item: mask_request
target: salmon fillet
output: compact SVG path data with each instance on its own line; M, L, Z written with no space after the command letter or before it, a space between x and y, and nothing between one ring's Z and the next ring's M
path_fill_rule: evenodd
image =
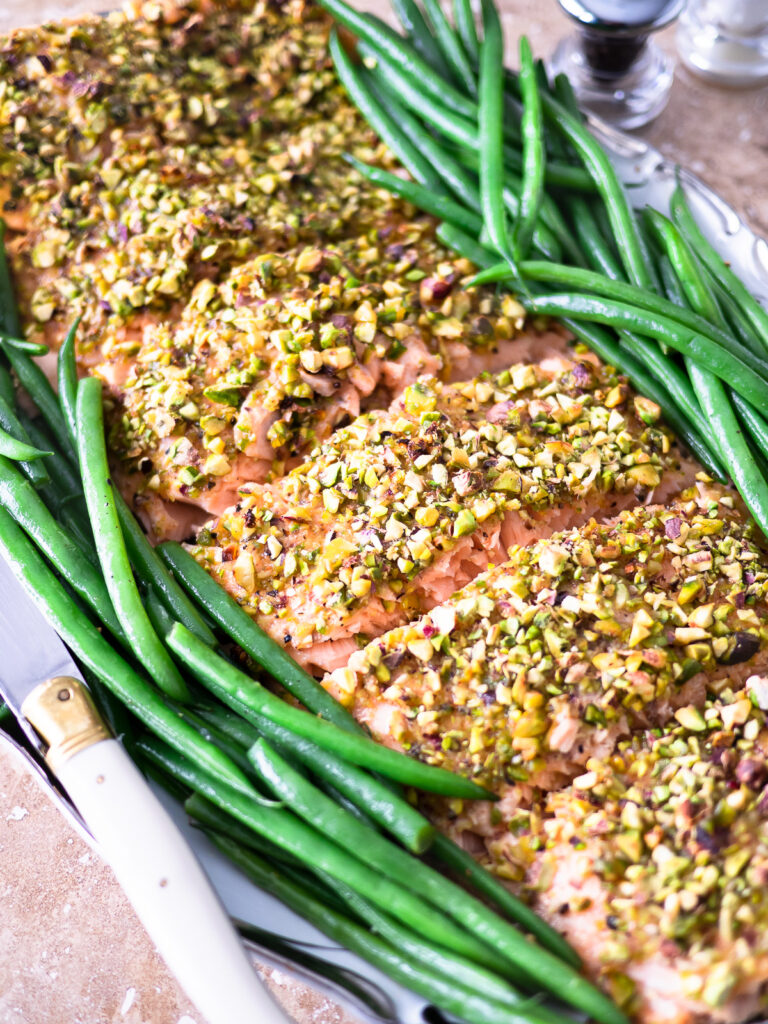
M403 222L381 239L349 238L330 248L310 247L261 255L234 268L218 285L208 278L200 281L177 319L148 326L136 351L127 356L107 331L100 348L104 358L89 369L107 381L112 399L110 446L124 490L134 493L135 506L156 534L166 534L164 501L180 501L200 508L198 523L233 504L243 481L263 481L290 468L342 423L351 421L366 408L386 406L422 373L464 377L469 370L504 367L535 348L539 357L567 349L563 334L524 331L525 311L511 296L497 297L487 290L462 287L473 268L467 261L448 257L431 239L433 225Z
M604 367L557 358L542 364L520 364L501 374L450 385L422 377L385 411L368 412L335 433L288 475L269 484L242 484L238 503L202 530L192 553L252 615L308 668L322 671L342 666L360 643L434 606L495 562L504 562L509 546L588 520L592 514L612 515L621 508L679 487L693 473L674 449L667 431L652 419L659 412L631 394L623 380Z
M489 570L425 616L388 633L352 657L348 666L335 672L326 683L383 742L401 746L498 790L522 782L532 787L555 788L572 779L592 759L606 758L629 730L665 724L680 703L703 700L707 679L727 673L732 684L763 666L763 630L767 634L764 555L752 538L752 527L743 513L731 511L732 494L699 484L669 508L640 505L603 524L596 521L510 551L510 560Z
M501 799L494 806L430 800L427 809L434 821L498 873L567 936L594 975L638 1018L651 1024L740 1021L768 1004L768 898L764 895L768 869L768 728L768 557L739 501L725 489L699 483L667 507L637 506L607 523L592 522L511 551L510 562L495 567L414 623L396 628L351 656L348 666L329 675L324 683L380 741L469 776L494 789Z
M176 4L133 4L133 15L117 14L13 32L0 52L0 74L6 86L0 106L0 180L4 181L3 215L18 234L11 243L14 277L30 335L56 346L77 314L83 314L79 349L84 360L106 332L129 352L147 324L175 314L201 279L210 279L259 253L382 228L403 214L404 203L365 184L341 157L345 151L392 165L392 160L347 100L326 53L329 18L317 8L298 0L275 5L263 2L193 0Z
M768 773L767 678L750 676L744 688L722 675L712 685L703 704L682 706L665 727L634 734L605 761L598 759L568 788L536 798L529 807L519 809L505 834L486 841L491 862L503 872L519 877L535 908L568 937L590 969L639 1020L651 1024L691 1024L745 1021L768 1011Z
M280 474L339 425L369 407L383 407L421 372L456 380L504 368L534 348L539 359L565 337L533 331L523 347L510 344L522 333L523 310L511 297L497 298L493 289L464 289L471 265L453 257L434 240L435 221L360 178L343 157L346 152L396 170L396 163L344 96L326 52L329 19L300 0L279 4L190 0L184 4L136 4L133 13L15 32L0 52L0 72L6 85L0 105L0 174L3 214L11 228L12 268L28 335L52 345L43 367L54 377L56 349L77 314L82 317L76 341L80 372L97 374L109 385L109 420L115 477L153 536L180 539L235 500L238 484Z

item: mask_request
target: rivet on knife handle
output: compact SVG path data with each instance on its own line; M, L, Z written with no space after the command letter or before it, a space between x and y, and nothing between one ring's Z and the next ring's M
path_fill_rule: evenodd
M77 679L67 676L56 676L38 685L24 700L21 711L49 747L45 757L53 771L57 772L58 766L80 751L111 736L86 689Z

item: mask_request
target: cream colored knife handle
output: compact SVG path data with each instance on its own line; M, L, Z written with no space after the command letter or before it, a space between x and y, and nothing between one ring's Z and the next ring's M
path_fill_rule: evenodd
M287 1019L262 985L197 859L118 741L105 737L104 727L95 730L74 712L76 703L82 701L86 692L76 679L61 677L43 684L48 693L27 698L22 712L51 745L48 759L69 794L149 934L176 979L209 1024L286 1024ZM52 741L50 717L59 702L67 704L70 718L81 720L80 736L89 740L84 744L73 739L73 730L58 728L58 741Z

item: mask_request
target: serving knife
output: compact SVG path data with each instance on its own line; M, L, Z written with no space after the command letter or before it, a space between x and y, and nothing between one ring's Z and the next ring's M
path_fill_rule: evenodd
M156 946L187 995L210 1024L286 1024L287 1018L262 985L200 864L173 821L117 739L113 738L99 715L71 654L34 603L35 594L26 590L6 560L0 556L0 693L27 737L71 799L105 861L110 865Z

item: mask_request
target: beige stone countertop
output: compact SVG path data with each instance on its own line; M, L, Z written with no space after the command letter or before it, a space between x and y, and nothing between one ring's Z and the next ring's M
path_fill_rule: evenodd
M167 971L107 867L74 832L18 757L0 748L0 1024L205 1024ZM730 90L708 85L679 68L670 103L659 119L642 133L667 156L694 171L736 208L758 232L768 236L768 89ZM568 26L555 0L501 0L508 43L526 31L537 54L547 56ZM326 999L278 974L272 982L283 1003L299 1024L351 1024L352 1018ZM107 7L105 0L0 0L0 29ZM672 51L675 34L671 29L662 34L663 45ZM366 6L381 10L381 0L367 0Z

